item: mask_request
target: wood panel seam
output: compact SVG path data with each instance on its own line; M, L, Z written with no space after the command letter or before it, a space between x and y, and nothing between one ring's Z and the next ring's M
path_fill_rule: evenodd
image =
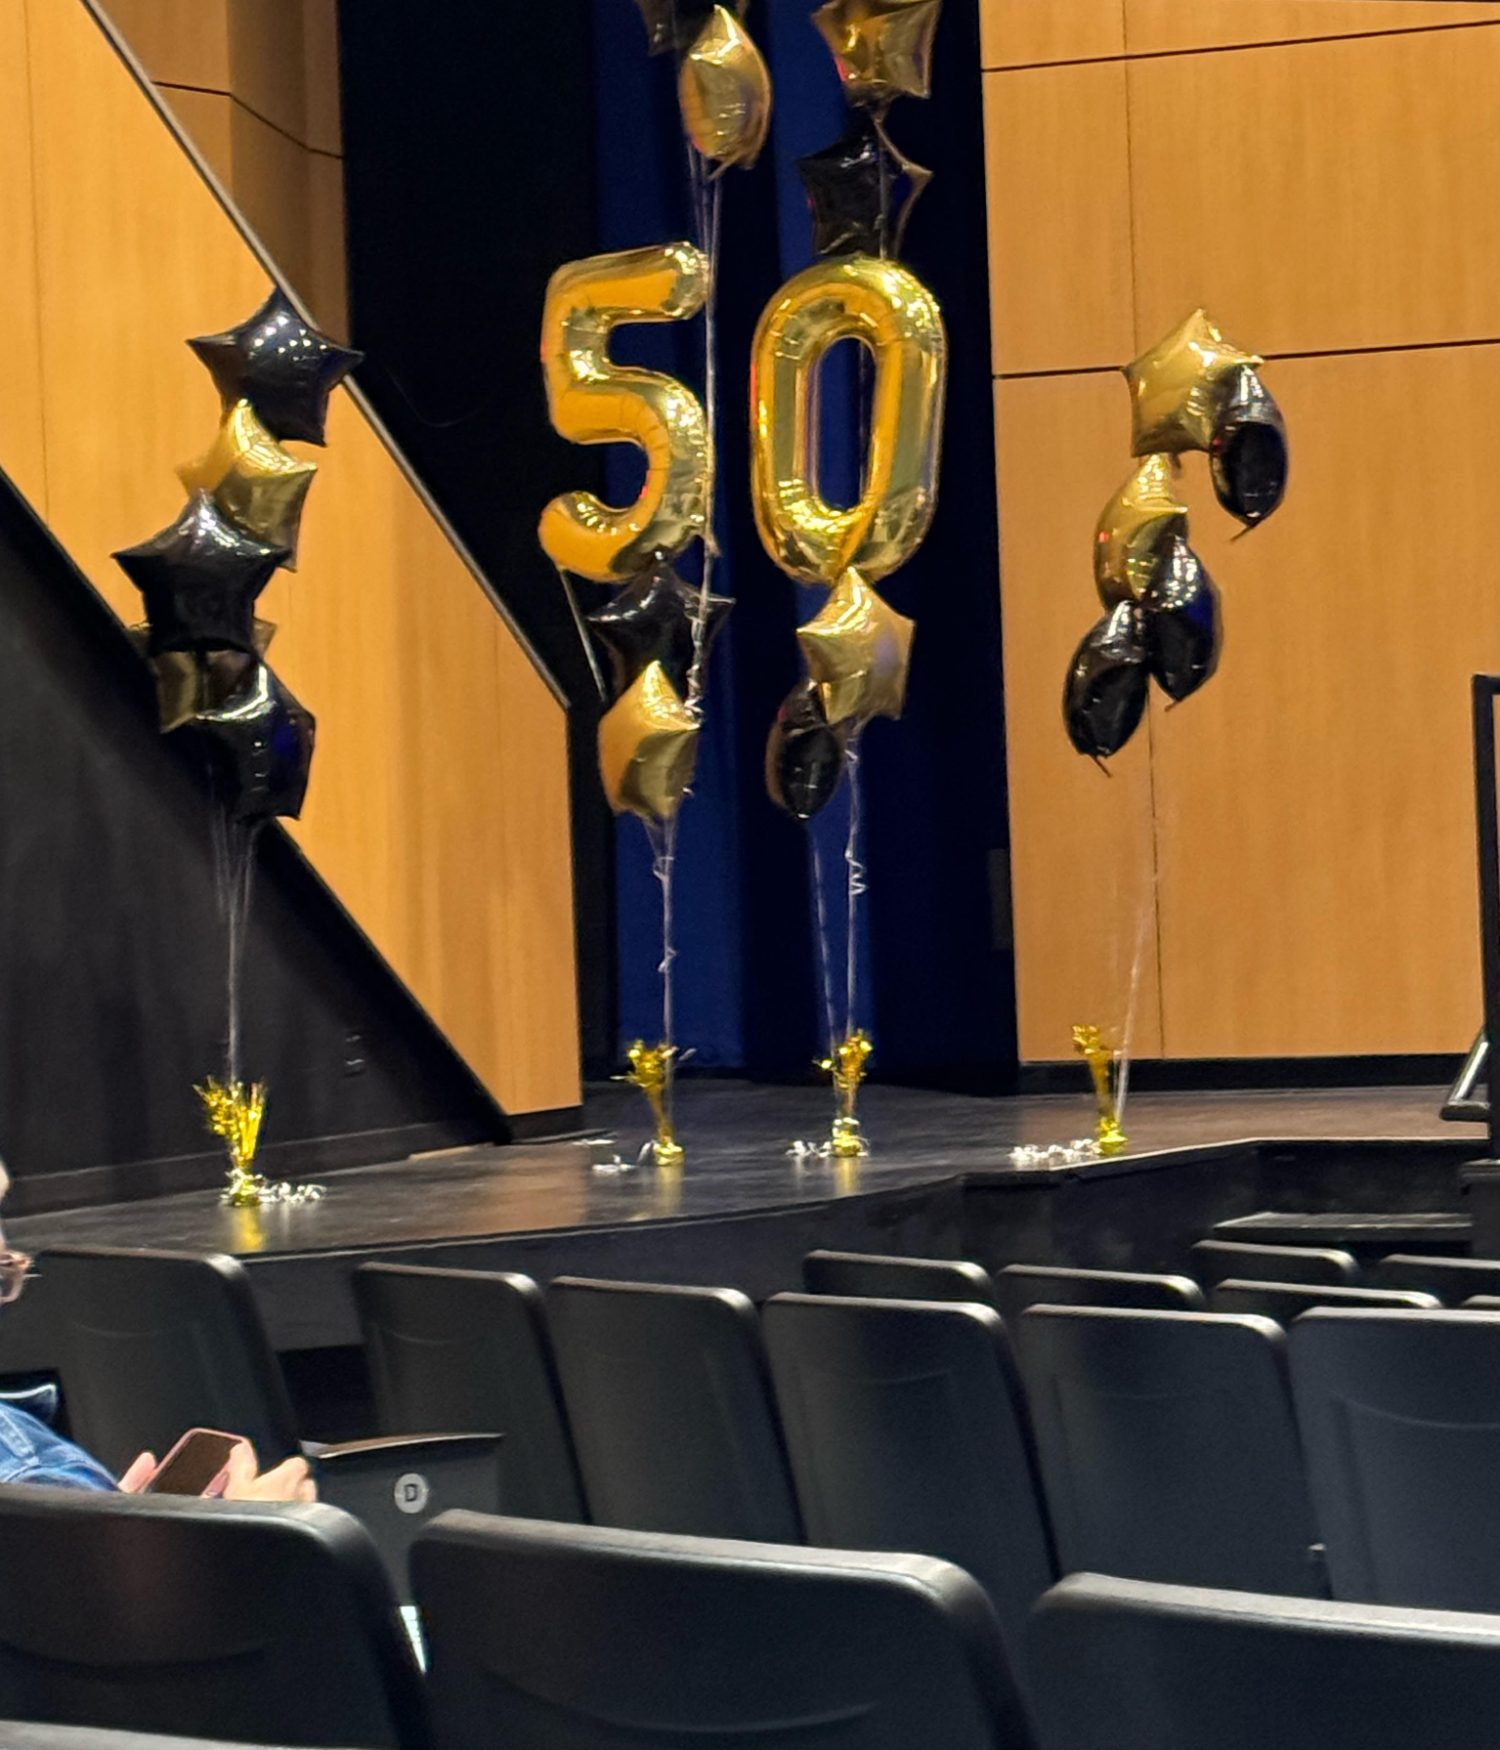
M1422 352L1479 349L1500 345L1500 335L1326 349L1276 351L1266 350L1261 355L1266 363L1378 356L1393 356ZM1125 363L1096 366L1046 368L1018 371L996 371L991 373L995 382L1006 382L1059 379L1091 375L1106 376L1123 373Z
M312 154L342 163L344 154L332 152L325 148L315 146L284 128L248 103L236 92L175 81L153 80L159 90L188 92L211 96L224 97L287 141Z

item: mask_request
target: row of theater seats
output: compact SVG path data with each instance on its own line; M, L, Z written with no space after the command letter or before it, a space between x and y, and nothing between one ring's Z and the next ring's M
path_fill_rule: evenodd
M982 1590L958 1566L924 1557L712 1540L450 1512L430 1524L412 1547L412 1579L431 1656L424 1674L397 1624L394 1596L373 1548L353 1520L336 1509L100 1495L0 1486L0 1744L8 1750L190 1750L209 1741L376 1750L642 1750L670 1745L732 1750L761 1743L782 1750L1285 1750L1493 1750L1500 1711L1500 1619L1182 1588L1091 1576L1070 1577L1044 1594L1028 1627L1029 1695L1023 1692Z

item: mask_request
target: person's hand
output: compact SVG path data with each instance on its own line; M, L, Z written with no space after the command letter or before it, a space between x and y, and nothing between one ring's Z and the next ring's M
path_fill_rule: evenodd
M141 1493L157 1468L157 1461L155 1455L148 1451L142 1451L119 1478L117 1486L122 1493Z
M317 1498L317 1489L306 1460L300 1456L289 1458L268 1471L260 1472L253 1448L246 1442L233 1449L227 1462L228 1480L222 1495L227 1499L285 1502L314 1502Z

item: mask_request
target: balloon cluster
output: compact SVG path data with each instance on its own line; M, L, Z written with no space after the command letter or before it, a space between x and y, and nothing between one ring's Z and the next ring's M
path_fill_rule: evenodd
M142 594L146 619L131 635L154 671L163 732L190 726L208 748L231 819L246 821L299 814L305 794L314 740L314 721L263 660L275 626L255 616L255 603L278 567L295 568L301 513L316 467L283 449L283 439L323 445L329 395L361 357L309 326L278 289L255 314L237 328L187 343L208 369L221 398L223 419L210 450L177 472L190 497L173 523L148 540L113 556Z
M779 707L766 747L766 781L771 800L804 823L828 804L839 786L853 741L871 717L901 715L915 623L888 605L873 585L905 562L924 539L935 509L947 343L939 303L914 275L895 261L912 205L930 179L930 172L900 156L884 128L886 111L897 96L929 96L931 54L941 0L827 0L813 21L831 48L852 114L846 133L831 146L797 161L812 215L815 250L824 259L784 285L760 318L752 356L752 490L758 531L768 554L789 576L831 590L823 610L796 631L809 671ZM852 338L873 358L869 449L859 501L847 509L830 505L818 491L815 374L829 349Z
M771 111L771 82L764 59L741 21L745 0L732 7L705 0L637 0L646 23L649 54L674 53L678 56L678 96L684 131L698 153L721 168L736 164L748 167L759 154L766 137Z
M1212 676L1219 661L1222 632L1218 592L1189 543L1187 507L1176 499L1172 479L1178 455L1190 450L1207 452L1215 495L1222 507L1249 528L1269 518L1284 497L1288 470L1287 438L1281 412L1258 374L1264 360L1233 345L1201 308L1124 370L1132 397L1134 471L1101 512L1095 538L1093 574L1106 615L1084 636L1068 667L1063 705L1067 733L1077 751L1099 760L1118 752L1136 730L1144 711L1152 677L1174 703L1187 698Z

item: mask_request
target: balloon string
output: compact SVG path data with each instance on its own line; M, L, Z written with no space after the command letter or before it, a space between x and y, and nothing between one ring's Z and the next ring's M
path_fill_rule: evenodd
M261 822L240 823L233 820L226 804L216 798L212 831L212 842L216 901L226 930L226 1025L224 1074L230 1086L241 1080L242 1001L241 996L243 960L253 886L255 844Z
M661 825L647 823L646 829L653 856L653 873L660 886L662 905L662 956L657 969L662 982L662 1043L670 1047L675 1041L674 990L673 964L677 956L674 932L674 900L677 820L674 816Z
M693 623L693 657L687 681L686 708L695 716L699 715L705 684L706 639L712 588L713 562L717 554L715 528L718 387L717 380L717 297L720 257L722 183L705 177L702 156L689 144L689 171L699 246L709 262L708 289L704 304L704 412L709 441L710 473L701 580Z
M809 840L812 851L814 890L822 993L829 1055L833 1055L838 1042L837 1038L834 1007L830 936L824 888L824 873L820 846L816 834L809 829Z
M554 566L566 597L580 642L593 677L601 702L607 704L609 700L607 687L579 605L570 575L562 566Z
M847 869L846 905L847 911L845 1037L851 1036L857 1025L859 901L866 891L866 869L860 858L861 816L861 795L859 737L857 730L849 743L846 755L849 773L850 801L848 833L844 852Z

